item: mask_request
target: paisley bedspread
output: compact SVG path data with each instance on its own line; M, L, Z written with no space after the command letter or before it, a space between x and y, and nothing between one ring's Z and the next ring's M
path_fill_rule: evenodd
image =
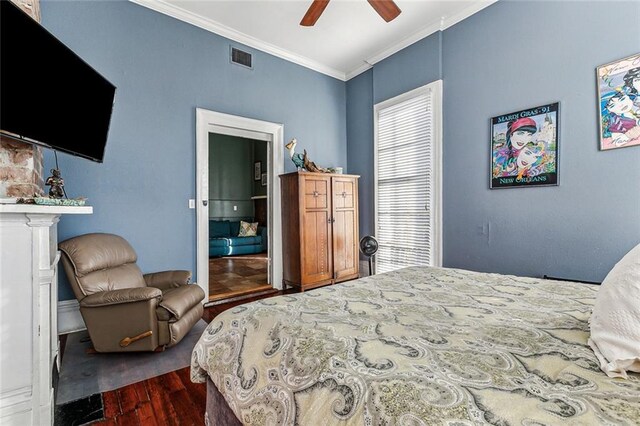
M595 355L587 345L588 320L598 286L440 268L413 267L302 293L266 299L227 310L210 323L194 349L191 368L192 381L203 382L209 376L238 418L246 425L469 425L473 424L528 425L552 424L583 425L640 423L640 374L631 374L628 380L610 378L600 371Z

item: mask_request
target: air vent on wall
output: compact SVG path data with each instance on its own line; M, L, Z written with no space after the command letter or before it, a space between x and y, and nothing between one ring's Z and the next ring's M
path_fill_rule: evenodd
M251 69L252 69L252 55L249 53L238 49L231 46L231 62L238 65Z

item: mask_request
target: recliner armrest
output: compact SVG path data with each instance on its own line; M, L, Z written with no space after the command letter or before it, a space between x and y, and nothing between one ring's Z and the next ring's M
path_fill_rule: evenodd
M162 293L160 289L152 287L139 287L135 288L130 288L100 292L87 296L80 301L80 306L86 308L106 306L119 304L129 303L162 298Z
M192 276L191 271L181 270L175 270L171 271L165 271L146 274L143 276L147 286L157 288L162 290L166 290L172 288L176 288L188 284Z
M163 298L159 305L167 311L174 317L179 320L196 305L200 304L205 297L204 292L198 285L195 284L191 285L187 285L168 291L163 294Z

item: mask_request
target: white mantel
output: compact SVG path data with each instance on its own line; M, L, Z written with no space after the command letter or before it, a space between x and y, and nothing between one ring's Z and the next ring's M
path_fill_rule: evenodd
M0 204L0 214L7 213L36 214L55 215L59 216L63 214L92 214L93 210L93 206L51 206L27 204L16 204L13 203L9 204Z
M0 425L44 425L53 424L53 397L52 374L56 364L58 349L57 324L57 266L59 258L57 247L57 224L63 214L92 214L92 207L50 206L15 204L0 204Z

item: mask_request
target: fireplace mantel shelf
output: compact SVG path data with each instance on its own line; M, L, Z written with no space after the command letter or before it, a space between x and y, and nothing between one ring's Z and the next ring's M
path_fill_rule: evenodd
M93 214L93 206L51 206L27 204L0 204L0 213L15 213L38 214L52 214L56 215L67 214Z

